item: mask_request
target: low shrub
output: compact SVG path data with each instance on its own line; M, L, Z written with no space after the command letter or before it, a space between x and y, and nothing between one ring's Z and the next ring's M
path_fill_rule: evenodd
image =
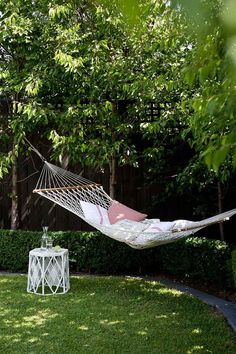
M50 232L54 245L59 245L63 248L68 248L69 252L70 266L70 270L74 272L80 271L113 274L132 273L137 274L150 273L157 273L159 268L159 253L158 249L150 249L142 251L132 249L123 243L118 242L107 237L98 232L76 232L68 231L66 232ZM40 246L40 242L42 234L41 232L25 231L0 230L0 269L15 272L26 272L28 267L28 255L30 250Z
M22 231L0 230L0 269L9 271L14 272L23 272L27 271L28 265L28 255L30 250L37 247L40 243L41 233L37 232Z
M150 249L142 250L138 250L130 248L126 244L118 242L105 236L98 232L80 232L69 231L65 232L51 232L54 241L54 245L60 245L61 247L69 249L70 266L71 273L80 271L93 273L114 274L143 274L150 275L169 274L179 278L209 283L221 288L228 287L233 285L233 278L231 269L231 249L226 243L216 240L210 240L205 238L193 237L173 243ZM28 254L31 249L39 247L42 234L41 232L0 230L0 269L13 272L27 272L28 264Z
M199 281L212 284L219 288L230 287L233 285L231 267L231 249L226 243L219 240L211 240L206 238L194 237L190 237L183 241L175 244L169 244L165 247L161 248L160 255L162 261L162 265L166 272L175 276L195 281Z

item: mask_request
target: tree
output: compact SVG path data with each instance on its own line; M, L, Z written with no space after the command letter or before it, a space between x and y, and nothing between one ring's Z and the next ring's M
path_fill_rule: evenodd
M9 103L9 120L0 135L13 144L13 148L1 158L1 171L6 172L10 165L15 163L15 158L20 151L24 137L37 134L50 140L53 148L51 159L63 160L65 156L74 164L79 162L84 166L110 170L110 195L115 198L116 170L118 165L128 164L138 167L144 160L147 180L164 180L163 176L179 175L179 190L183 179L183 174L196 167L205 177L205 170L200 168L195 162L203 158L203 151L207 151L205 160L214 165L214 151L209 155L211 143L218 144L220 135L216 130L223 124L218 115L219 108L209 96L215 93L218 100L220 93L219 85L223 82L220 76L224 61L217 64L221 50L222 37L217 31L212 35L207 36L205 41L198 43L196 33L186 33L186 21L181 7L173 9L171 1L150 1L140 2L133 13L134 0L130 4L130 9L124 1L92 2L71 0L66 3L59 1L48 2L44 0L35 2L22 0L6 2L0 0L1 26L0 40L1 46L0 95ZM147 113L147 108L151 101L155 106L155 114L151 120ZM229 119L224 131L226 136L233 121ZM209 63L208 56L212 58L213 63L218 65L215 70ZM210 109L211 115L205 112Z
M236 62L235 46L236 40L236 26L235 22L236 8L236 4L234 0L229 0L225 1L219 0L215 1L199 0L192 2L184 0L174 0L167 2L163 2L167 7L169 6L182 14L188 25L187 37L191 36L191 41L192 49L189 58L189 65L185 65L184 75L190 92L195 84L199 87L188 101L193 111L188 122L194 138L197 142L202 141L202 153L209 168L213 168L217 172L225 160L231 160L231 165L236 167L236 141L235 96ZM140 4L139 0L133 0L129 7L124 0L116 1L122 10L126 13L127 21L132 26L139 14L134 17L132 11L136 3L136 8ZM186 31L185 26L182 26L182 30Z
M189 119L189 125L197 145L201 141L204 158L209 168L213 168L217 172L220 166L226 162L236 166L236 147L235 90L236 71L235 60L235 39L236 29L235 22L236 6L234 1L197 1L193 3L180 0L176 2L185 13L188 20L193 25L190 25L190 31L193 39L196 44L193 48L190 59L190 66L185 68L185 78L191 90L196 83L199 89L195 89L191 102L191 106L193 111Z
M137 166L138 162L137 147L132 141L136 131L140 132L140 116L145 115L145 104L151 100L165 101L167 86L171 88L172 83L167 76L171 69L171 64L167 65L166 57L175 51L179 43L175 40L177 32L169 6L165 6L165 2L157 4L147 1L149 14L144 23L141 18L135 25L135 30L127 31L125 19L113 1L109 7L86 2L70 1L65 5L55 0L49 4L44 0L34 3L30 1L20 1L0 2L1 20L1 95L8 100L10 117L5 133L14 143L13 149L1 160L3 173L14 161L24 136L36 133L47 137L52 141L55 159L68 154L72 162L80 162L85 165L104 167L110 164L111 180L111 192L114 197L115 165L128 163ZM137 26L143 27L138 38L135 32ZM172 62L177 60L177 56L173 55ZM159 71L154 69L159 64Z
M167 196L174 192L182 193L187 190L195 189L197 195L212 187L216 189L215 197L217 201L219 213L223 208L223 191L233 173L234 156L231 160L231 154L234 147L234 87L233 69L229 59L229 52L225 53L225 42L223 30L222 19L228 18L228 12L224 9L223 16L220 2L208 2L204 1L193 3L181 1L165 3L166 7L177 4L175 14L177 13L175 24L177 24L181 54L177 50L175 64L172 71L167 71L167 78L171 80L165 99L168 103L163 105L163 111L156 120L145 125L145 135L151 143L144 153L146 160L150 163L149 172L149 179L160 180ZM172 56L170 51L168 58L170 65L173 65ZM185 158L179 158L181 151L185 151ZM176 178L163 178L164 171L171 177ZM220 225L221 238L224 238L222 225ZM209 170L203 165L203 159L207 162ZM175 32L171 26L172 36L176 39ZM197 213L204 211L198 208ZM178 163L173 162L177 157ZM129 10L125 9L129 16ZM182 26L179 25L182 18Z
M10 1L8 2L0 1L0 11L1 15L0 22L0 98L7 106L5 119L2 123L0 134L0 140L8 142L11 147L8 152L2 153L0 165L0 178L12 167L12 189L11 198L12 202L11 215L11 228L15 229L18 225L17 178L17 159L19 152L23 150L22 141L25 134L34 132L40 125L43 118L38 109L34 117L32 117L32 112L36 107L33 108L29 95L35 95L39 89L40 85L40 79L34 76L34 69L43 51L40 47L37 38L40 32L42 16L40 17L39 9L45 9L46 3L42 1L34 13L29 11L32 1Z

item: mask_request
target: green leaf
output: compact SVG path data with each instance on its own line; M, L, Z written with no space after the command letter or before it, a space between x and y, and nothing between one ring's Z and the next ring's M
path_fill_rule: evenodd
M184 76L186 83L188 84L190 88L192 87L195 80L196 74L194 71L195 70L186 70Z
M230 146L226 145L224 146L223 146L219 149L213 154L212 162L212 166L215 172L218 172L220 165L224 162L226 158L229 153L230 149Z
M207 151L209 152L206 152L204 156L204 160L208 168L211 168L212 166L212 151Z
M232 158L232 162L234 167L236 168L236 150L235 150L233 155Z
M207 110L210 115L212 115L217 111L218 107L217 102L217 98L216 100L213 96L213 98L210 98L207 103Z

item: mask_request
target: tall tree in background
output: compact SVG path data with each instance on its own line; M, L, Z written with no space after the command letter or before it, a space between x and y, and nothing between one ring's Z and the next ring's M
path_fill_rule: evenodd
M195 84L199 90L194 89L194 95L188 95L188 103L191 107L193 111L188 122L188 127L190 127L196 141L200 140L204 143L202 147L207 165L217 171L224 161L230 159L231 165L236 166L236 150L235 143L236 139L235 98L236 63L236 24L235 20L236 12L236 2L233 0L228 0L224 1L220 0L215 1L211 0L197 0L193 2L185 0L173 0L167 1L153 2L165 7L170 7L178 12L182 14L182 20L187 26L181 26L189 40L192 47L190 52L189 61L185 61L184 80L189 86L188 91L190 94ZM126 14L127 22L132 28L135 24L139 13L134 12L134 8L140 7L140 0L134 0L127 2L124 0L117 0L116 2L121 10ZM106 0L100 0L101 2L106 3ZM180 37L184 34L180 32Z
M209 186L214 186L218 202L218 212L222 212L224 195L224 191L231 177L234 173L236 165L236 151L235 144L236 140L235 91L236 76L235 55L235 39L236 29L235 24L236 6L234 1L197 1L193 3L181 0L175 2L180 10L184 13L188 24L188 32L191 36L194 45L189 55L189 64L184 68L183 78L192 94L182 101L182 105L188 113L187 126L184 132L184 138L188 140L192 148L196 151L198 158L193 160L192 167L188 166L186 173L192 171L192 175L196 175L196 171L202 170L205 178L202 182L203 189ZM221 239L224 239L223 225L220 225ZM208 168L208 172L203 166L201 160L204 160Z
M151 100L166 101L172 84L171 75L172 66L177 65L180 42L177 38L178 28L175 15L163 1L158 4L147 1L144 5L140 5L141 10L149 11L144 21L141 17L132 31L127 31L125 18L116 6L116 1L112 1L109 7L83 1L70 1L66 4L54 1L49 4L44 0L32 4L31 1L11 1L7 3L1 1L1 10L3 15L1 21L1 42L4 49L4 65L2 69L2 94L12 98L13 115L9 126L14 137L19 140L27 133L39 132L51 139L54 149L54 158L69 154L71 161L79 161L83 164L101 167L110 166L111 180L111 192L114 197L115 173L115 165L128 163L138 166L137 150L132 138L140 127L140 116L145 117L144 105ZM137 28L139 28L139 35L137 38Z
M224 162L229 163L235 167L236 165L236 145L235 89L236 77L235 44L236 24L235 26L236 6L235 1L228 0L224 1L219 0L215 1L195 1L194 3L183 0L172 1L182 10L186 17L189 24L189 31L195 44L191 53L191 61L189 66L186 66L185 73L185 78L190 90L197 84L198 88L195 92L190 102L193 111L189 118L188 122L197 146L200 141L204 154L205 160L208 166L217 172L219 168Z
M206 206L210 204L201 196L204 194L213 196L211 205L214 206L212 212L220 212L224 209L223 200L229 182L234 173L235 161L235 76L235 51L234 43L236 6L234 1L202 1L191 2L183 0L163 2L166 9L175 8L178 15L175 22L178 26L179 40L182 44L179 48L182 52L182 56L178 55L180 59L179 65L171 61L171 50L169 56L173 70L167 72L171 88L168 93L167 100L168 104L164 105L158 120L145 124L146 135L152 142L145 152L146 160L150 162L149 177L155 181L159 179L159 183L163 186L165 198L178 194L183 197L186 192L195 195L197 205L195 209L196 214L203 216L207 214ZM131 1L129 7L124 1L120 0L119 5L122 11L126 13L129 26L133 27L135 22L133 18L133 7L141 2L137 0ZM223 225L220 225L220 231L221 239L224 239ZM169 179L163 178L163 172L165 168ZM182 26L178 25L182 18ZM173 35L174 41L178 37ZM162 200L160 194L157 199ZM185 44L182 38L186 39ZM208 167L204 165L204 160Z
M39 40L42 27L41 26L42 22L45 18L42 11L47 9L46 2L42 1L33 11L31 1L0 1L0 14L1 12L0 24L0 100L7 105L5 120L0 135L1 141L7 143L9 147L9 152L2 153L0 165L0 174L1 176L11 168L12 174L12 189L11 198L12 202L11 213L11 228L14 229L18 227L18 207L17 184L18 177L17 172L17 158L20 151L23 151L22 138L28 133L33 133L37 134L40 127L44 125L44 119L47 119L43 111L40 111L40 106L33 102L32 97L38 94L40 86L40 79L36 74L35 69L41 58L47 54Z

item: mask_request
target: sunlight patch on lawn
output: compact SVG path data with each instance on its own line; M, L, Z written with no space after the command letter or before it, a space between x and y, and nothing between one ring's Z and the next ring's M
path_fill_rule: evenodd
M30 343L34 343L39 341L40 340L36 337L33 337L29 339L28 342Z
M138 335L145 336L148 334L146 327L145 330L139 331L137 333Z
M154 281L145 281L145 283L140 284L140 288L141 288L143 292L148 293L155 293L163 295L172 295L176 297L182 296L184 294L180 291L175 289L167 288L160 284L160 282Z
M9 309L3 308L1 305L0 310L0 315L1 317L5 317L7 315L12 313L12 309L10 307Z
M159 315L154 317L158 319L162 319L165 318L166 319L170 316L164 315Z
M42 336L47 337L50 335L48 332L44 332L43 334L42 332Z
M4 319L3 321L7 326L15 328L24 328L22 327L28 328L40 326L44 325L48 320L54 319L59 315L55 313L50 313L50 311L46 310L42 310L36 314L35 314L31 316L24 316L20 321L15 319L15 318L11 320L7 319Z
M139 280L143 280L143 278L136 276L137 277L133 276L125 276L125 281L130 282L136 282L137 280L141 281Z
M110 326L116 325L118 324L122 324L126 322L122 320L121 321L119 320L114 321L110 321L107 319L99 321L100 324L104 324Z
M173 295L174 297L178 297L183 296L183 293L177 290L173 289L163 288L159 288L158 290L157 288L157 292L160 294L165 295Z
M89 330L90 329L86 326L83 325L81 326L76 327L80 330L85 331Z
M25 327L31 327L44 325L49 319L54 319L59 316L58 315L57 313L53 313L48 310L44 310L39 312L37 312L39 313L31 316L27 316L23 317L22 321L23 322L18 325L15 325L16 329L18 327L24 326Z
M195 345L194 347L187 351L187 354L192 354L197 352L204 351L204 353L210 353L212 352L208 350L207 351L205 347L204 349L204 346L199 345Z
M202 332L202 330L198 328L194 329L193 330L191 333L196 334L201 334Z
M21 335L19 334L14 334L12 335L3 335L4 340L6 340L13 343L17 343L21 341Z
M0 283L10 283L14 282L14 276L11 280L9 277L2 276L4 277L0 277Z
M165 314L155 315L156 320L157 319L165 319L169 320L171 318L178 316L179 314L175 312L171 312L173 313L169 313L168 315Z

